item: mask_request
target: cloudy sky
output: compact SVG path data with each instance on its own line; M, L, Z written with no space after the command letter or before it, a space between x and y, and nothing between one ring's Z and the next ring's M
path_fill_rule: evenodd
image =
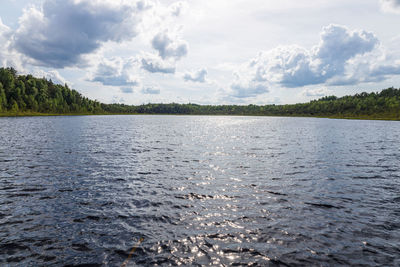
M365 91L370 92L393 86L400 88L400 0L279 0L189 0L185 1L161 0L0 0L0 66L14 66L20 73L31 73L39 77L45 77L59 83L66 83L86 96L106 103L117 102L128 104L139 104L151 102L168 102L210 104L281 104L303 102L326 95L340 96Z

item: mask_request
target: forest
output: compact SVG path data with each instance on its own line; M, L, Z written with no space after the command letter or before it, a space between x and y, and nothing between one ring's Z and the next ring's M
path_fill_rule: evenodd
M400 120L400 90L393 88L385 89L379 92L363 93L342 97L328 96L305 103L281 105L214 105L180 104L175 103L167 104L146 104L142 105L106 104L84 97L78 91L71 89L66 85L60 85L44 78L36 78L31 75L18 75L16 70L12 68L0 68L0 116L54 115L115 114L165 114L188 115L241 115L264 116L297 116L343 118L380 119Z

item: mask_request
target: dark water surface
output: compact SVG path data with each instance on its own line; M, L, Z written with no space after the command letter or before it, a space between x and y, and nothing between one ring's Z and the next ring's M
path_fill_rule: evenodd
M400 266L400 122L338 120L306 118L233 117L161 116L79 116L72 117L0 118L0 266L119 266L125 261L140 238L145 239L133 253L128 266L147 265L195 265L326 266L357 265L372 266Z

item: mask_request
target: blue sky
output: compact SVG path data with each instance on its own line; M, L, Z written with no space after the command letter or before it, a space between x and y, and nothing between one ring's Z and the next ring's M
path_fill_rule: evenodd
M195 0L179 1L165 0L161 1L141 0L0 0L0 65L13 66L21 73L32 73L36 76L51 78L54 82L66 83L86 96L106 103L117 102L128 104L138 104L152 102L168 102L210 104L279 104L303 102L326 95L344 95L364 91L375 91L392 86L400 87L400 0L356 0L352 1L306 0L302 1L286 0L217 0L209 1Z

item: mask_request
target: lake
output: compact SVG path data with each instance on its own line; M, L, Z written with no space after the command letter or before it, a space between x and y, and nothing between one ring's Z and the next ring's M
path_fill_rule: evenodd
M378 266L400 266L400 122L343 120L306 118L196 116L67 116L63 117L36 117L0 118L0 266L119 266L126 260L127 266L181 265L324 266L351 265Z

